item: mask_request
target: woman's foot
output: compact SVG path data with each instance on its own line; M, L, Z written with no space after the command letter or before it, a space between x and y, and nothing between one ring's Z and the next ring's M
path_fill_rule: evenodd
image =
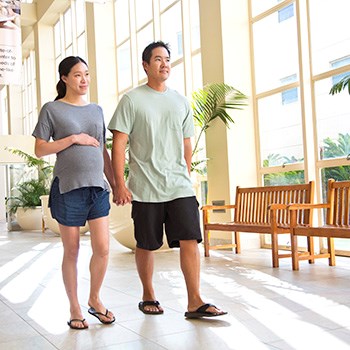
M73 309L71 307L70 314L70 321L67 322L67 323L71 329L85 329L89 327L88 323L83 316L80 308L81 307Z
M67 323L71 329L84 329L88 328L88 325L85 319L76 319L74 318L67 322Z

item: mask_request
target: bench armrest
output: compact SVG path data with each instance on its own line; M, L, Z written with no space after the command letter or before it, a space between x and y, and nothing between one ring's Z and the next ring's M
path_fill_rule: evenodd
M287 207L288 210L296 210L311 209L315 209L330 208L330 204L326 203L312 204L302 203L304 204L289 204Z
M230 204L226 205L206 205L202 207L201 206L201 210L206 211L212 210L225 209L234 209L238 206L234 205L229 205Z
M268 209L273 210L279 210L288 209L288 205L286 204L270 204L268 207Z

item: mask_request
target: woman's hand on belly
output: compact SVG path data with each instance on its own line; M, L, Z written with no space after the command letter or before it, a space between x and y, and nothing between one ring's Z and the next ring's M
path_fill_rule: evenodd
M91 136L85 133L79 133L81 134L77 134L73 135L73 143L75 144L87 146L99 147L100 146L100 142L98 140Z

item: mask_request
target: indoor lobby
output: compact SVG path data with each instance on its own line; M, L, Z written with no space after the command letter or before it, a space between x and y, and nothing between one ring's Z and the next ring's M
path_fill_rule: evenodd
M89 324L88 330L69 329L69 306L61 271L63 247L60 235L49 219L43 201L35 229L24 228L19 221L19 214L11 212L7 198L14 197L21 181L31 179L33 174L21 157L8 151L12 148L34 155L34 138L32 134L42 106L55 98L59 63L67 56L81 56L88 64L91 80L86 100L102 107L105 125L109 123L120 100L126 93L148 81L141 60L142 51L150 42L160 40L169 43L171 51L171 73L167 85L187 97L193 109L197 91L204 91L211 84L225 84L244 95L244 103L227 110L229 117L212 119L205 127L195 119L196 131L192 143L199 150L192 156L198 167L191 172L191 179L200 206L234 204L237 187L277 186L314 182L314 203L326 202L328 179L350 180L350 118L348 86L334 94L329 93L332 87L350 74L350 35L348 29L349 0L297 0L34 0L0 1L0 7L20 3L20 12L14 23L21 27L20 52L20 76L18 81L0 83L0 281L0 350L69 349L206 349L260 350L350 349L350 239L334 239L336 265L328 266L328 259L316 259L314 265L302 260L299 271L293 271L291 257L280 259L278 267L273 267L271 256L272 241L270 234L240 233L241 251L238 255L232 248L210 250L210 256L205 258L203 242L199 244L201 273L200 288L203 299L226 311L227 315L197 319L186 319L187 303L186 285L181 270L179 249L168 249L167 245L155 253L154 283L156 296L164 310L162 315L146 315L137 308L142 296L142 287L135 263L133 229L126 231L126 243L119 234L125 220L130 227L131 218L115 206L110 213L110 248L107 272L102 286L101 297L106 307L114 313L116 320L113 324L102 324L88 312L91 246L89 228L81 229L78 267L78 291L83 315ZM211 245L229 245L235 241L232 232L210 231ZM278 236L278 249L281 254L291 251L290 234ZM233 220L233 211L219 210L211 214L211 219L223 222ZM321 253L326 250L327 240L316 238L314 247ZM326 214L320 210L313 216L313 224L323 224ZM306 250L306 240L298 239L300 251ZM51 166L55 163L55 155L43 158ZM107 129L107 140L112 136Z

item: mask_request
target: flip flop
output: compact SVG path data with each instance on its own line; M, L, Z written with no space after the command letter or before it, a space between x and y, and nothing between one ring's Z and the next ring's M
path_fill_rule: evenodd
M68 326L72 329L83 330L81 329L86 329L89 327L84 324L85 320L86 319L72 319L69 321L67 321ZM83 327L79 327L75 326L72 325L72 322L81 322L83 325Z
M185 313L185 317L194 319L196 318L211 317L215 317L225 315L228 313L226 312L218 312L220 313L214 312L210 312L206 310L210 307L214 307L217 308L215 305L208 303L201 306L195 311L191 312L189 311Z
M91 315L95 316L101 323L106 324L110 324L114 322L115 321L115 317L113 315L113 319L111 321L107 321L103 320L100 316L108 317L108 310L107 308L105 314L102 313L97 311L92 307L90 307L88 311Z
M157 301L140 301L138 305L140 311L141 311L145 314L157 315L158 314L163 314L164 311L159 309L160 303ZM153 306L157 307L158 311L150 311L145 309L145 306Z

